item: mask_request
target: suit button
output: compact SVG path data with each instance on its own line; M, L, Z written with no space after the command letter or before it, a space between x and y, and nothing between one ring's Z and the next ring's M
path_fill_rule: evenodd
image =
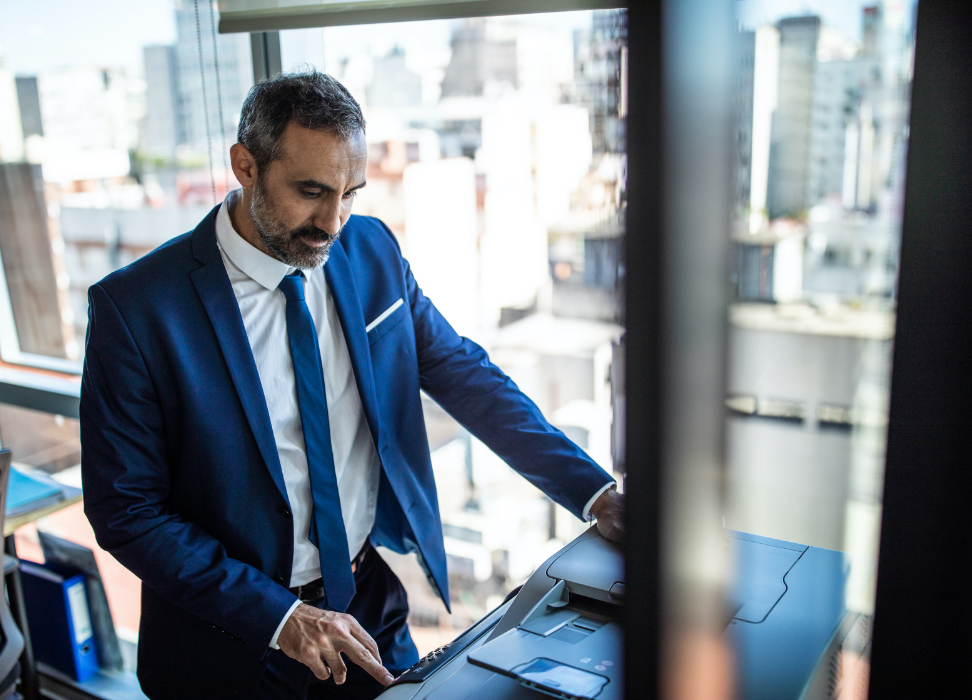
M281 506L278 508L278 512L282 515L286 516L290 516L292 514L291 513L290 509L285 506Z
M284 585L284 577L280 576L276 576L274 579L278 584L283 585Z

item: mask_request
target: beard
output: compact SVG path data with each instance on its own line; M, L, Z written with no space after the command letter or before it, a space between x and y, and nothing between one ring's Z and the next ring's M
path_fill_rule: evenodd
M283 222L262 181L259 178L255 184L250 210L250 214L259 235L267 249L273 257L293 267L303 270L315 269L324 265L327 261L331 247L340 235L340 231L330 234L310 224L294 229L289 229ZM325 242L325 245L319 247L309 246L303 239Z

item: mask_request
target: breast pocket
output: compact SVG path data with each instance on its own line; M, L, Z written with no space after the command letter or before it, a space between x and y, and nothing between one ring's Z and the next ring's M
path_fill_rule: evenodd
M408 312L408 308L405 304L403 299L400 298L366 326L369 345L373 345L406 317Z

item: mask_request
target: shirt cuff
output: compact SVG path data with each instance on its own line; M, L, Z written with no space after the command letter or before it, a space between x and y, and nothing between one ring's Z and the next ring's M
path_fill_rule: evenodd
M283 617L269 643L270 648L275 649L273 650L279 649L278 640L280 634L284 626L289 618L302 601L298 598Z
M615 480L607 483L596 492L594 494L587 502L582 512L583 518L586 522L590 522L594 520L591 509L598 498L606 491L611 488L615 488L617 484L616 484Z

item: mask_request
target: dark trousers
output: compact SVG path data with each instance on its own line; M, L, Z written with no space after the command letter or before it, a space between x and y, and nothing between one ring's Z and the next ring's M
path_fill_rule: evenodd
M355 618L377 643L383 664L393 676L397 676L418 661L418 652L411 638L407 625L408 605L406 593L399 580L374 549L370 549L355 574L356 593L346 612ZM345 683L338 687L331 679L319 681L309 668L278 650L272 653L255 695L255 700L312 700L338 698L369 700L376 697L382 690L382 686L357 665L342 656L348 670Z

